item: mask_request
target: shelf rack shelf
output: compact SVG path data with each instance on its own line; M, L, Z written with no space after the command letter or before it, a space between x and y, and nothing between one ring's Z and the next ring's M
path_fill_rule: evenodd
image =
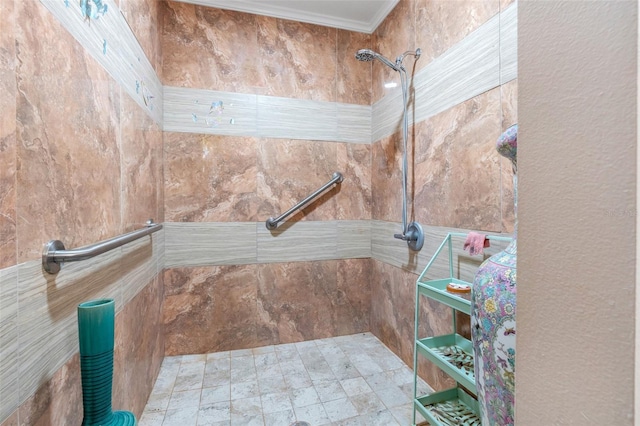
M475 382L473 362L473 349L471 341L457 333L456 311L469 315L471 314L471 304L470 300L457 294L448 292L446 288L449 283L466 284L472 287L473 284L454 277L452 236L466 238L466 233L448 233L416 282L414 373L414 416L413 425L416 425L416 412L420 413L432 426L447 426L452 425L481 426L479 405L475 397L477 392ZM419 309L421 296L427 297L449 306L453 311L453 333L444 335L429 337L419 337ZM456 381L456 387L428 395L416 395L418 356L422 356L433 363ZM437 279L426 279L428 272L446 246L448 250L448 277ZM486 237L493 241L510 242L512 238L490 235Z

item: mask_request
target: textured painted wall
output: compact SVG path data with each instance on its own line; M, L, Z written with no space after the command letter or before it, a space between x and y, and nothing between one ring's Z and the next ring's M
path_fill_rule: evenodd
M554 2L522 1L520 5L519 78L520 82L519 195L517 402L516 423L520 425L580 425L601 424L630 425L639 423L634 416L634 331L637 309L635 305L636 229L637 203L636 197L638 13L636 2Z
M116 298L116 379L114 404L140 414L157 373L164 351L161 317L163 282L162 277L163 232L93 260L68 265L55 277L41 272L40 260L42 245L50 239L60 239L71 249L139 228L148 218L163 222L162 127L123 88L92 55L91 50L73 37L67 25L74 21L84 29L98 27L95 20L84 21L77 13L76 4L63 10L71 20L63 24L42 2L3 1L0 5L0 110L0 305L0 424L81 424L82 414L75 306L82 301L99 297ZM161 62L159 31L147 32L147 25L157 29L160 10L156 1L121 0L123 14L136 17L130 24L156 68ZM122 18L116 5L112 3L101 24ZM118 55L105 44L103 56Z

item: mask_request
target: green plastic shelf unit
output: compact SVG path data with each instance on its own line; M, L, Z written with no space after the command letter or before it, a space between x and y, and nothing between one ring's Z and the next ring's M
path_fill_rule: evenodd
M456 278L450 277L449 278L425 281L417 281L418 292L423 295L438 301L452 308L469 315L471 311L470 301L446 290L448 283L465 284L471 286L471 283Z
M413 403L415 407L429 423L432 426L451 426L455 425L470 426L481 426L481 421L479 415L479 405L477 401L460 388L456 387L451 389L416 398Z
M458 334L454 334L444 335L416 340L416 347L419 353L420 353L451 377L475 395L476 389L473 365L473 348L471 342Z

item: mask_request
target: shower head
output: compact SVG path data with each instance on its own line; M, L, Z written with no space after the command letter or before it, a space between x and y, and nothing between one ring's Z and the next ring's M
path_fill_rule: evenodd
M367 62L377 59L394 70L396 71L400 71L399 66L395 64L380 54L369 49L359 49L355 55L355 58L360 61Z

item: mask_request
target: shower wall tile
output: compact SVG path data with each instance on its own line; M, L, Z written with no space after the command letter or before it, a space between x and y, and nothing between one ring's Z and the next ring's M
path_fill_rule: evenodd
M163 75L165 84L174 86L247 93L321 101L336 102L336 77L337 65L336 52L337 30L332 28L286 20L176 2L168 2L165 12L165 24L163 30L163 52L164 58Z
M368 144L339 144L337 147L337 170L341 172L344 178L342 183L336 196L336 208L337 206L336 218L342 220L362 220L371 219L372 205L371 160L372 147Z
M372 159L371 170L372 192L372 219L394 221L402 218L402 137L400 133L396 133L388 137L382 139L372 145ZM408 161L409 164L413 164L413 161ZM412 135L413 131L408 134Z
M81 2L40 1L32 7L31 3L22 7L30 10L47 8L51 14L65 29L65 37L72 36L80 45L85 54L92 57L138 104L146 112L159 124L162 120L162 85L150 60L155 58L148 58L129 25L113 0L102 0L106 11L97 19L85 19L81 10ZM48 70L51 74L63 75L68 66L61 63L59 67ZM51 55L65 51L49 43L44 44L50 48ZM48 42L58 39L53 37L40 37ZM84 74L93 77L92 69L86 69ZM38 36L42 36L43 27L33 27L39 29ZM43 62L47 68L49 60ZM79 65L72 62L74 69ZM73 92L74 96L83 90ZM34 54L33 58L40 58ZM65 59L59 57L58 61Z
M17 273L17 266L14 266L0 270L0 402L0 423L19 407L18 388L18 367L19 363L18 354L18 331L17 322L18 316L17 293L18 284Z
M114 298L116 305L116 354L116 370L122 366L126 371L114 377L114 396L118 397L130 389L132 393L119 403L121 408L133 410L140 414L155 380L164 352L164 343L162 329L162 278L155 275L156 266L148 268L149 261L157 255L141 256L140 240L87 261L67 263L57 275L43 273L40 261L33 261L0 270L0 420L3 425L11 424L11 413L15 411L20 425L38 425L79 424L82 418L82 394L80 390L80 372L78 356L77 305L83 301L101 298ZM139 290L125 306L124 300L133 289Z
M370 106L347 104L339 104L337 106L337 136L336 141L341 142L362 143L371 144L372 115L372 110Z
M80 366L80 358L77 353L72 356L31 396L19 407L19 415L20 425L45 425L78 424L82 423L83 413Z
M208 90L164 86L164 130L174 132L206 133L223 135L256 136L258 132L258 104L256 95Z
M509 81L517 77L517 4L513 4L499 15L494 15L480 26L431 62L422 66L413 79L415 98L410 104L409 122L417 123ZM401 130L402 118L402 96L399 88L385 89L385 96L380 98L374 96L374 102L372 106L372 143ZM472 2L480 6L483 2ZM374 94L376 89L374 77ZM376 68L374 64L374 76Z
M139 419L156 380L164 355L163 311L163 284L162 274L151 279L140 293L129 303L122 310L116 318L115 328L116 332L115 341L116 347L114 355L114 363L113 406L114 410L123 410L132 411Z
M256 223L252 222L229 222L227 223L165 223L165 268L205 265L212 265L245 264L257 262Z
M415 18L416 0L400 0L392 11L376 29L373 34L373 49L392 61L404 52L410 50L415 50L416 19ZM400 80L397 72L377 61L373 63L372 80L372 102L377 102L385 96L389 94L392 89L385 88L384 84L388 82L397 82L400 86ZM408 57L404 63L409 75L413 75L414 61L413 57Z
M504 12L500 16L500 58L501 64L500 73L500 81L502 85L517 77L517 4L512 4L504 9L503 7Z
M415 163L415 181L422 184L416 188L414 203L416 220L422 224L498 232L501 232L500 169L500 157L495 148L495 141L502 131L501 116L500 87L458 105L415 125L416 148L417 156Z
M258 96L258 134L263 137L272 138L291 138L313 140L336 141L338 137L338 112L336 103L311 100L295 100L287 98L281 98L270 96Z
M337 156L337 144L291 140L260 139L258 143L258 177L257 196L262 202L260 213L261 219L276 216L286 211L330 180L334 172L338 171ZM304 219L309 220L331 220L336 218L336 196L344 183L339 185L335 185L304 208L293 215L286 221L290 223Z
M371 224L369 220L363 220L359 221L337 221L337 249L336 258L342 259L363 258L367 258L371 257Z
M403 108L403 101L401 89L391 89L387 95L372 106L371 131L371 137L372 143L397 132L402 132ZM411 123L413 118L413 113L409 113L409 123ZM419 117L414 118L419 121Z
M456 233L468 233L470 230L454 228L430 226L422 224L425 242L421 251L417 253L410 251L404 241L393 238L393 234L401 231L402 225L398 223L375 220L371 222L371 248L372 258L389 265L403 269L414 274L420 274L424 269L439 246L449 232ZM483 256L471 256L463 250L464 238L458 237L453 237L453 253L454 275L462 280L472 281L478 268L483 260L507 247L507 242L491 241L491 247L485 249ZM444 251L433 264L426 278L431 279L441 278L449 275L448 257ZM490 232L489 235L496 235Z
M132 411L139 417L157 376L164 352L164 345L162 329L162 282L157 278L152 278L148 286L116 315L113 390L113 408ZM28 398L20 406L18 413L21 425L47 425L80 424L83 417L79 353L75 353L58 369ZM64 333L73 334L70 329ZM78 328L74 321L73 328ZM77 331L74 340L77 342Z
M264 95L321 101L333 102L337 101L336 84L337 62L336 46L337 30L333 28L288 20L259 16L255 18L258 26L257 31L258 54L256 58L257 64L265 79L266 86Z
M245 93L255 93L256 88L264 90L266 83L264 72L258 67L258 17L254 15L178 2L169 1L165 3L164 24L162 29L163 71L163 81L165 85Z
M288 263L260 265L257 298L257 304L259 308L258 339L266 344L296 342L333 336L332 332L336 326L337 313L332 306L337 300L332 300L337 290L337 261L322 262Z
M284 258L288 261L306 261L330 259L337 259L337 241L338 237L336 221L302 221L300 222L286 222L282 224L275 230L267 230L263 223L257 223L257 262L262 263L282 262Z
M415 289L415 282L418 276L378 261L371 259L372 273L376 279L372 280L371 297L372 304L371 309L370 330L377 337L389 348L394 352L408 365L413 365L414 335ZM420 324L425 327L419 331L421 337L438 335L450 333L452 321L450 309L443 304L423 299L420 309ZM439 368L419 357L419 373L432 388L440 390L450 387L454 384Z
M165 133L165 190L166 220L176 222L252 221L260 220L259 210L263 202L257 195L257 154L258 140L250 137L231 137L195 134L191 133Z
M119 122L119 91L115 83L104 71L49 13L39 2L31 3L16 2L16 39L18 88L17 107L17 185L19 191L16 206L21 216L17 224L18 239L18 262L23 262L40 257L43 243L52 238L63 238L69 248L84 245L119 233L120 225L120 155L117 138ZM95 164L101 167L77 167L78 164ZM32 31L38 27L37 35Z
M263 221L255 222L165 223L166 241L165 268L177 268L191 266L234 265L258 263L276 263L298 261L311 261L332 259L366 258L371 256L370 227L368 220L338 221L318 221L284 222L274 231L267 230Z
M164 271L164 306L163 311L165 339L165 355L194 354L255 347L257 336L256 331L258 316L257 293L258 265L235 265L195 268L174 268Z
M496 87L500 85L500 70L499 35L500 15L496 15L484 24L446 52L419 73L414 82L415 88L415 112L416 122L425 119Z
M14 411L8 418L1 422L0 423L1 426L17 426L19 425L18 416L18 411Z
M120 287L121 269L119 260L120 253L117 249L94 258L89 264L80 262L69 263L56 275L43 273L40 261L32 261L19 265L18 276L18 300L19 310L18 323L19 345L18 349L20 384L20 401L24 401L34 394L45 381L52 377L59 368L78 351L78 339L76 319L76 306L83 301L99 298L114 298L117 311L122 308L122 292Z
M156 0L119 0L119 8L133 34L137 40L156 73L160 75L162 63L161 49L163 16L164 2Z
M153 277L156 275L157 261L153 254L154 246L152 239L157 238L156 233L130 243L121 249L122 253L121 273L122 277L121 295L122 299L121 306L126 306L135 298L137 294L149 284L149 277Z
M165 271L165 298L164 313L167 355L203 353L247 348L282 343L289 343L318 338L367 331L369 318L369 259L356 260L223 266L195 268L175 268Z
M164 131L237 136L253 136L281 138L291 138L303 140L321 140L333 142L371 143L371 107L367 105L350 104L238 93L164 86Z
M141 227L150 217L158 222L158 181L162 179L158 172L162 166L156 163L162 159L162 136L161 129L128 95L124 94L120 99L121 110L120 114L120 166L122 171L121 190L122 203L121 232L128 232Z
M3 29L0 33L0 109L1 113L0 118L0 268L8 267L16 264L16 189L15 185L16 169L16 88L14 31L16 18L13 1L2 1L0 5L0 25Z
M451 47L460 41L483 24L490 18L499 13L500 8L499 0L464 0L460 1L434 0L416 0L416 47L422 49L422 54L415 67L420 70L440 56Z
M337 50L337 102L362 105L371 105L372 64L359 61L355 59L356 52L361 49L372 49L372 35L338 29L336 46Z

